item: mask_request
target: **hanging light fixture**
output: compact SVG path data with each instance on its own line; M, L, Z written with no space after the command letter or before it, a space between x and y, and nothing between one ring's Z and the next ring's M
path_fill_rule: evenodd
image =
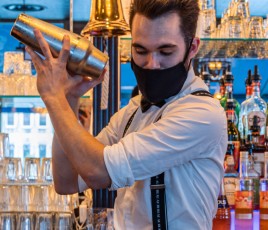
M23 0L23 3L22 4L18 3L4 5L3 7L7 10L11 11L28 12L35 12L44 10L46 7L41 5L35 4L27 4L26 5L25 0Z
M128 25L125 20L123 13L121 0L92 0L91 4L90 19L84 29L82 30L81 35L84 36L89 37L90 35L95 36L102 36L104 35L108 36L117 35L122 35L127 34L130 30Z

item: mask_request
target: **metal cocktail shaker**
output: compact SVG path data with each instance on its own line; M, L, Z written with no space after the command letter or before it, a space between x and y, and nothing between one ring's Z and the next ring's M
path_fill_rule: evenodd
M81 36L63 29L41 20L22 13L18 17L15 22L11 30L11 35L26 45L30 46L33 49L42 55L42 52L36 39L33 31L35 28L41 31L45 39L48 43L50 47L53 56L57 58L62 47L62 43L64 35L69 35L71 48L70 51L70 56L67 65L67 69L74 73L81 75L89 76L93 78L98 78L103 71L108 60L108 56L96 48L90 41L85 38Z

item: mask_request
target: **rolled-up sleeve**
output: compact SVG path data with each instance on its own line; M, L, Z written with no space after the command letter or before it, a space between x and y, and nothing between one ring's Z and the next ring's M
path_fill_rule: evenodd
M109 146L106 146L104 150L104 160L109 174L111 178L112 182L110 189L111 190L115 190L122 187L131 186L135 181L133 174L124 151L121 150L123 149L120 142L116 145L113 145L113 147ZM114 150L116 153L116 158L115 156L114 158L112 154L109 153L113 152ZM124 176L121 176L123 172Z

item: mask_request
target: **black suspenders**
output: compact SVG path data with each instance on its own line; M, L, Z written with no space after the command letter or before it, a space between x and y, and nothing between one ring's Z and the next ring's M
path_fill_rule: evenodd
M152 214L153 226L153 230L167 230L168 228L167 214L166 203L165 189L164 176L164 172L156 176L152 177L151 178L151 183L150 187L151 191L151 200ZM128 121L125 127L122 138L123 137L124 137L133 120L138 108L137 108L131 116ZM208 91L204 90L201 90L191 93L192 95L199 96L204 96L213 97ZM161 117L161 116L155 121L155 122L162 118Z

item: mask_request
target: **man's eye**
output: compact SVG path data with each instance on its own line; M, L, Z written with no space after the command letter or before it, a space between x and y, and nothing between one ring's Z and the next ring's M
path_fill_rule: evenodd
M136 49L136 53L140 55L144 55L147 54L147 51L142 49Z
M160 51L161 55L168 56L173 54L173 52L169 51Z

